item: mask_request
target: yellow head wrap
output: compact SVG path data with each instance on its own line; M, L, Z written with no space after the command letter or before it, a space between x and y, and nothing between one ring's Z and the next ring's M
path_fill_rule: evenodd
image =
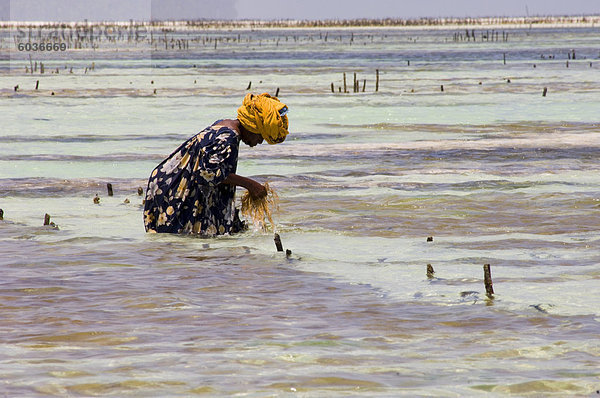
M259 134L270 144L276 144L284 141L288 133L288 119L287 115L281 116L282 110L287 110L286 105L280 102L279 99L266 93L259 95L247 94L243 100L243 104L238 110L238 119L245 129L255 134Z

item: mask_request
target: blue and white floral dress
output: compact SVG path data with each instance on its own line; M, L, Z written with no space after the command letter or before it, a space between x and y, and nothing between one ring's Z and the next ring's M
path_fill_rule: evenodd
M205 236L212 236L238 232L244 228L235 208L235 185L222 184L229 174L236 172L240 139L239 133L228 127L219 125L219 120L185 142L154 169L149 178L145 201L144 216L145 228L147 232L197 234Z

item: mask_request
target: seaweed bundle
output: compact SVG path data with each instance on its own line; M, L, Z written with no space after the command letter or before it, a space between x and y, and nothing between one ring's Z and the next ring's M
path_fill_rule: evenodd
M276 227L271 215L279 210L279 198L275 191L270 187L268 183L264 184L267 192L266 196L259 198L251 195L249 191L245 192L241 199L241 211L242 215L253 220L254 225L261 228L263 231L267 231L267 225L266 220L268 220L274 232L276 232Z

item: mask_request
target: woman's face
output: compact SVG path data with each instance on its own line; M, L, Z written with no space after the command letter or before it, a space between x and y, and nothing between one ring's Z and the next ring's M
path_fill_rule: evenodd
M243 142L247 145L251 147L253 147L257 145L262 143L264 141L263 137L259 134L252 133L246 130L241 136Z

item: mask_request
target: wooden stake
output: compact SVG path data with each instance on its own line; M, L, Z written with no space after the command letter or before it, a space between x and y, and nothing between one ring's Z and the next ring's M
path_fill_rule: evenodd
M279 86L276 90L275 97L278 97L279 95L280 90Z
M46 213L44 219L44 224L42 225L50 225L50 220L51 216L50 215Z
M107 183L107 188L108 196L113 196L113 188L111 183Z
M376 78L375 91L378 92L379 84L379 71L380 70L376 69Z
M3 209L0 208L0 220L3 220L4 213Z
M444 87L442 84L441 86L440 89L441 87L441 92L444 92Z
M38 81L37 79L36 84L35 90L38 90L39 86L39 79Z
M282 252L284 251L280 237L280 235L276 233L274 235L274 241L278 252Z
M250 90L252 82L250 81L248 86L247 86L246 90Z
M428 279L432 279L433 278L435 273L434 269L431 264L427 264L427 277Z
M334 93L335 93L334 87L334 83L332 81L331 86L331 92Z
M503 53L503 63L505 66L506 62L506 53Z
M486 291L486 293L489 298L493 298L494 293L492 280L491 275L490 264L486 264L483 266L484 272L484 283Z
M547 93L547 87L544 87L542 96L545 97Z
M366 86L366 79L363 80L363 85L362 92L365 92Z
M343 76L343 83L344 93L347 93L347 87L346 78L346 74L344 71Z

